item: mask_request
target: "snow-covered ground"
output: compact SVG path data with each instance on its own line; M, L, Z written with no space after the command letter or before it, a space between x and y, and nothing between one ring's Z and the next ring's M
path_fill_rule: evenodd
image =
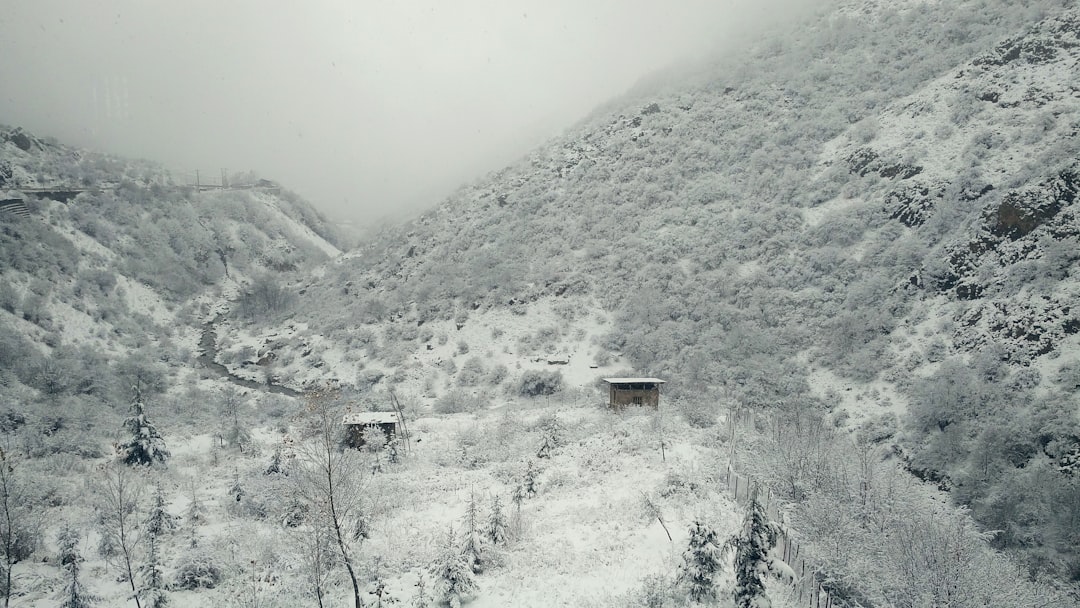
M357 558L365 572L377 557L390 595L403 603L411 600L422 572L430 595L433 583L427 569L451 525L460 532L467 499L475 496L485 519L493 496L499 496L514 535L510 542L491 551L492 565L476 577L479 588L468 604L477 608L563 606L615 607L631 604L649 575L674 576L687 542L687 528L695 517L713 525L723 539L738 530L743 513L719 489L706 486L693 492L668 482L671 474L687 475L719 462L720 455L707 444L708 431L691 429L669 413L664 421L668 445L665 461L660 451L654 411L642 408L617 414L595 405L573 405L554 398L547 400L515 400L479 413L424 417L410 421L413 437L408 455L398 464L384 464L383 472L353 481L364 485L365 508L371 510L370 538L355 545ZM166 538L166 568L187 552L189 524L182 518L194 493L207 509L206 522L196 527L201 550L230 575L215 589L170 592L170 604L179 607L238 605L283 606L314 601L303 593L296 551L297 531L270 520L257 521L236 512L230 489L237 479L252 492L276 449L294 444L276 427L255 429L255 448L244 453L215 447L218 438L203 434L187 437L167 437L172 454L168 475L149 475L140 483L164 486L170 512L179 517L177 530ZM101 605L124 605L130 599L115 562L109 565L94 551L95 532L83 544L83 572L89 590L101 597ZM42 608L54 605L58 584L54 565L19 570L17 587L24 593L14 605ZM535 458L540 439L537 421L554 413L563 425L562 444L551 458ZM511 497L514 477L521 475L527 458L537 464L537 495L524 500L518 512ZM329 605L346 605L349 587L339 576L329 595ZM673 540L645 505L645 495L657 505ZM72 508L65 516L75 520L92 519L92 513ZM719 575L720 586L731 585L731 574ZM774 596L784 597L784 587L775 585ZM71 484L88 471L70 473Z
M279 327L257 333L223 324L219 329L219 344L224 344L230 373L259 381L267 371L251 364L263 355L274 350L298 352L302 355L272 365L268 370L285 384L298 388L331 377L352 385L359 370L394 375L397 390L416 396L427 403L455 388L483 394L491 389L483 381L478 385L459 385L458 375L468 360L477 359L487 373L502 366L508 380L528 370L559 372L565 385L573 388L592 387L598 379L624 369L627 365L617 356L606 356L597 341L610 330L610 316L589 299L547 297L516 307L474 312L462 323L452 320L428 321L418 332L420 337L414 341L390 344L382 338L394 322L361 327L379 337L379 349L406 349L408 353L398 365L388 365L382 357L367 357L360 353L364 349L352 348L308 330L307 323L290 321ZM244 360L237 353L249 353L254 356Z

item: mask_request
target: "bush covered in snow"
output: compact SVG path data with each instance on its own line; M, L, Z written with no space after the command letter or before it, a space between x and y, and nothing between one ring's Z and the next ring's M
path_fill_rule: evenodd
M520 378L517 385L517 391L519 395L530 397L553 395L561 390L563 386L563 378L561 372L555 371L546 372L544 371L530 370L523 373Z
M180 558L176 566L175 583L176 588L183 590L212 589L218 586L224 578L223 570L209 554L201 552L192 552Z

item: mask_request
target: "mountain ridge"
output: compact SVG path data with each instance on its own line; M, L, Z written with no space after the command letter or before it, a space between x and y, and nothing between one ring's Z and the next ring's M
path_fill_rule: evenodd
M305 288L312 301L300 315L314 334L348 342L357 331L374 333L379 344L424 347L434 336L414 329L438 322L459 326L488 311L562 301L571 309L561 320L539 319L537 326L566 324L556 335L569 335L594 304L611 317L609 334L580 347L599 360L672 380L671 392L704 390L720 402L763 408L825 407L853 425L878 425L874 402L906 403L910 418L893 420L889 441L898 441L913 468L970 488L969 459L986 449L977 437L988 416L1024 426L1025 455L1062 466L1080 436L1066 378L1077 365L1076 252L1075 184L1077 95L1069 83L1079 81L1076 10L1055 2L923 4L838 18L781 41L772 40L738 68L689 87L673 86L600 116L513 164L465 188L409 225L344 258ZM454 386L456 377L398 357L385 376L445 389L415 389L433 399ZM933 394L968 374L1003 390L981 405ZM812 385L825 370L858 389L829 402ZM958 490L959 500L985 515L1002 507L981 490ZM365 327L318 330L326 309L342 310ZM869 387L881 385L889 397L869 398ZM1024 477L1024 459L1008 466ZM344 366L334 375L345 380L353 373Z
M559 526L565 504L590 515L591 536L625 539L640 484L650 523L700 510L737 527L716 480L726 466L748 473L785 506L791 531L822 560L814 579L847 602L929 606L961 572L967 601L1026 596L1034 580L1074 593L1080 574L1080 485L1075 473L1080 451L1080 325L1076 196L1080 18L1069 2L984 0L957 2L844 2L686 75L636 90L524 158L464 187L433 209L340 255L325 218L289 192L196 192L170 182L161 167L64 148L21 131L1 130L0 185L110 184L62 202L25 197L32 218L0 217L0 426L36 473L71 463L75 473L106 461L134 385L174 447L190 498L173 471L156 470L178 509L204 491L216 502L211 548L183 564L229 563L224 593L243 593L257 560L282 580L299 581L293 538L281 532L305 512L296 482L321 396L341 394L346 408L402 410L423 444L411 462L371 461L373 529L356 522L356 542L387 556L398 589L411 585L436 536L425 517L449 526L471 483L505 493L542 459L531 444L540 433L563 451L541 474L544 499L517 509L541 524L526 532L555 548L543 561L552 573L568 548L600 549ZM601 377L658 376L668 381L660 411L604 411ZM88 520L91 506L74 490L42 473L38 501ZM611 554L647 555L673 541L635 532L629 552L611 543ZM515 552L508 568L486 578L506 594L511 577L534 565ZM270 547L257 555L225 546L240 537ZM924 551L928 565L904 559L898 538ZM653 598L672 592L662 574L644 581ZM242 392L204 366L208 360L245 382ZM896 476L899 465L932 483L926 487ZM283 384L304 397L266 394L268 383ZM638 596L612 597L604 605L646 605ZM216 596L213 590L187 589L193 602ZM956 508L937 502L935 488L949 492ZM508 600L479 595L477 606ZM259 446L276 454L268 467Z

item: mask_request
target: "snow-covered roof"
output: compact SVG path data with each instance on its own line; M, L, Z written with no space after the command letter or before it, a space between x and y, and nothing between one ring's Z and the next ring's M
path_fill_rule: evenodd
M362 425L381 424L398 423L398 418L396 412L352 412L344 415L342 425Z
M666 381L656 378L604 378L603 381L612 384L628 384L645 383L662 384Z

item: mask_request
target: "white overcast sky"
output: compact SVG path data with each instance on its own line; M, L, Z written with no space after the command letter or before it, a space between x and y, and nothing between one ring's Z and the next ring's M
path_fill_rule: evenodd
M732 33L808 4L811 0L155 0L7 0L0 14L0 122L98 150L160 161L178 170L254 170L297 191L334 217L363 220L381 218L434 205L457 185L512 162L534 145L584 117L592 108L630 88L638 79L673 62L721 48Z

